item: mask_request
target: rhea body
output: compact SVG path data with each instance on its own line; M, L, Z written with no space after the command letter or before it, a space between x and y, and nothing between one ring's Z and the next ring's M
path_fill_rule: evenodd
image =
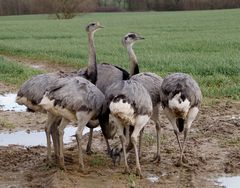
M199 111L200 106L202 99L202 94L200 88L197 83L192 77L187 74L183 73L174 73L165 77L162 83L160 97L161 95L162 106L165 114L172 125L179 145L180 150L180 154L179 165L183 164L183 155L188 132ZM181 144L178 136L182 131L184 134L184 139L182 145Z

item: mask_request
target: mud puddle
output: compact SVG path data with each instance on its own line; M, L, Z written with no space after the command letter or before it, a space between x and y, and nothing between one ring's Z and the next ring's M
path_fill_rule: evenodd
M149 174L151 173L148 174L146 179L152 183L154 183L157 182L155 183L159 182L160 177L155 174Z
M222 177L217 179L217 185L224 186L226 188L239 188L240 186L240 176L233 176L231 177Z
M44 131L37 131L39 132L33 131L30 132L26 131L19 131L15 132L6 132L0 133L0 146L16 145L31 146L45 146L47 145L46 140L46 136ZM75 140L75 136L74 136L77 129L77 127L71 127L69 126L65 128L64 133L64 143L67 144ZM85 127L83 131L83 135L87 134L90 131L89 128ZM96 131L100 130L100 128L97 128L93 130Z
M7 93L0 95L0 110L7 111L11 111L22 112L26 111L27 108L25 106L21 105L19 105L15 102L17 94L11 93Z

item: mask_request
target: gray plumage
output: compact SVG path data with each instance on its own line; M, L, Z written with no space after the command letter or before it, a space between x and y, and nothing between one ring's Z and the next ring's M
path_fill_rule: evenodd
M71 77L79 75L76 73L78 72L70 72L66 73L66 72L59 71L59 72L50 73L46 74L42 74L35 76L32 78L26 81L20 88L17 94L17 98L16 101L17 103L22 105L26 105L29 109L34 110L37 108L40 109L41 109L39 105L38 104L40 103L47 88L55 83L59 78L63 78L69 76ZM25 97L28 101L29 102L23 101L22 101L21 97ZM32 107L35 106L37 107L35 108Z
M160 93L163 109L168 119L172 125L177 139L180 150L180 156L179 160L178 165L183 165L183 155L185 147L185 144L189 129L191 128L192 123L195 119L199 111L200 106L202 99L202 94L200 89L196 81L192 77L187 74L181 73L174 73L165 77L162 84ZM184 139L182 144L180 143L178 135L182 132L184 132Z
M160 162L161 158L160 153L160 134L161 130L160 121L160 115L159 117L160 111L161 102L160 97L160 91L163 79L159 76L154 73L148 72L144 72L146 73L140 73L135 75L131 77L131 80L134 80L140 83L145 87L148 92L149 96L150 95L153 107L153 113L151 117L155 124L157 136L157 152L153 160L154 161ZM140 132L139 143L139 154L141 157L141 147L143 131ZM131 143L129 146L129 151L131 148Z
M96 119L101 112L104 108L105 101L105 97L103 93L93 84L89 81L84 78L80 77L66 77L58 79L52 86L50 86L47 90L40 104L43 108L53 115L62 117L62 120L58 128L59 134L59 162L61 168L65 169L64 161L63 148L63 139L64 129L70 121L78 124L78 128L76 132L76 137L78 146L79 158L79 164L81 169L84 169L83 156L81 145L82 143L82 133L84 128L89 121L93 119Z
M98 71L96 85L105 95L107 87L111 85L113 83L117 81L125 80L129 78L129 73L126 71L122 69L118 68L113 65L108 64L104 63L100 64L97 64L97 73ZM86 68L82 68L84 69L79 70L79 74L83 76L84 77L86 70Z
M92 110L96 111L96 115L97 115L101 112L103 105L105 101L105 97L101 91L93 84L89 81L81 77L68 77L64 78L61 78L57 80L53 84L52 86L47 89L47 94L46 96L51 100L55 100L54 105L57 105L62 107L63 108L73 111L92 111Z
M150 95L152 100L153 107L154 107L160 103L160 89L163 79L159 76L154 73L148 72L144 72L146 73L140 73L135 75L131 77L131 80L134 80L142 84L146 89Z
M150 96L147 91L143 86L143 85L138 82L134 80L128 80L126 81L121 81L113 83L111 86L109 86L106 92L106 97L109 103L116 97L120 96L120 99L122 95L127 101L133 107L135 111L133 112L137 115L147 115L151 116L152 112L152 104Z
M136 174L142 177L141 167L140 166L137 145L137 137L139 133L143 128L149 120L152 114L153 108L151 97L145 87L140 83L134 80L128 80L126 81L122 81L112 84L107 90L107 96L106 96L109 106L111 115L114 121L118 128L118 134L120 138L122 145L124 157L125 165L125 172L130 173L129 168L127 162L126 147L125 149L126 140L123 129L129 129L129 126L133 126L135 128L131 134L131 142L134 146L136 161Z
M83 78L87 78L85 76L86 72L86 68L83 68L78 71L72 72L65 72L61 71L52 73L42 74L35 76L28 80L20 87L18 92L16 101L18 104L27 106L30 109L34 111L37 109L41 109L42 110L40 106L38 105L42 99L44 94L46 91L46 89L55 83L59 78L63 78L69 76L69 77L82 76ZM123 80L128 78L128 73L112 65L108 64L98 64L97 67L98 74L97 75L97 80L96 85L104 94L105 92L107 87L113 83L114 82L119 80ZM31 104L31 105L27 102L26 101L22 101L21 97L25 97ZM37 106L34 109L33 106Z
M186 74L182 73L174 73L165 77L162 83L160 94L163 107L163 108L168 107L168 101L172 99L177 93L181 92L181 96L182 100L185 100L186 98L190 101L190 105L193 106L200 106L200 105L202 98L202 94L200 89L196 81L190 76Z

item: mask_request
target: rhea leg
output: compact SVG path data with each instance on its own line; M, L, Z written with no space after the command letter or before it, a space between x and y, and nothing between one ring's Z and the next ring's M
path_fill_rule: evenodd
M51 160L51 136L50 138L51 129L58 117L59 116L56 116L48 112L47 115L47 121L45 126L45 130L47 142L47 161L50 162ZM55 150L55 147L54 148Z
M173 129L174 129L174 133L176 136L177 140L180 150L180 156L182 152L182 148L178 135L179 133L176 122L177 118L176 117L170 109L167 108L164 110L165 114L172 125Z
M53 144L54 148L54 152L56 161L60 160L59 159L59 139L58 126L59 126L61 121L61 117L58 117L54 122L54 123L51 127L50 133L51 133Z
M155 125L157 134L157 153L153 160L153 163L155 160L158 164L161 160L160 151L160 140L161 128L159 122L158 121L154 123L157 125Z
M94 113L93 111L90 112L84 111L80 112L77 112L78 127L76 133L76 137L78 146L79 160L79 168L80 170L84 170L83 155L82 148L81 144L82 146L82 134L83 130L86 125L90 120L93 117Z
M160 102L159 104L154 107L152 116L151 117L152 120L154 121L156 130L157 142L157 152L155 156L152 161L152 162L156 162L159 163L161 159L160 152L160 136L161 132L160 119L160 112L162 109Z
M93 128L90 128L89 136L87 145L86 149L86 153L90 155L91 154L93 153L91 149L92 141L93 132Z
M144 131L144 128L142 128L141 132L140 130L139 141L139 146L138 144L139 148L138 146L139 159L141 159L141 151L142 143L142 139Z
M136 161L136 174L139 175L142 179L143 175L142 174L140 165L139 160L137 144L137 138L140 132L146 124L149 121L150 117L146 115L141 115L137 117L136 122L134 128L134 130L131 136L131 140L134 146Z
M61 169L65 169L64 160L63 149L64 151L63 144L63 138L64 130L66 126L69 122L70 121L64 118L62 118L61 122L58 128L59 136L59 164Z
M124 168L124 173L128 173L129 174L130 172L129 167L127 161L126 146L126 138L124 134L124 126L121 121L122 120L120 120L114 116L111 117L114 119L114 123L115 121L117 128L118 126L117 132L119 136L122 146L124 160L125 170Z
M88 140L88 143L86 149L86 153L89 154L93 153L91 149L92 142L93 130L95 128L99 125L99 122L97 121L90 120L87 124L86 126L90 129Z
M191 108L188 113L186 121L186 126L184 130L184 138L183 142L182 147L180 158L180 163L182 163L184 148L185 150L185 144L187 137L188 131L190 128L192 124L192 123L196 117L198 113L199 109L196 107L192 108Z

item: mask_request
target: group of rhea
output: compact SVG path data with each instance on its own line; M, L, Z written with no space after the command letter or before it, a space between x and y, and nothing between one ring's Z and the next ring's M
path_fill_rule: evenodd
M45 129L47 140L47 161L51 161L51 136L52 138L55 155L60 167L65 170L63 148L63 140L64 128L71 122L77 124L76 138L77 142L79 158L79 166L81 170L84 170L82 143L83 130L86 126L90 128L89 140L87 146L87 152L91 152L92 132L94 128L100 125L107 144L108 153L113 152L110 147L108 140L113 138L117 133L121 142L121 150L116 150L113 156L122 151L124 158L125 173L131 173L127 161L128 152L134 147L136 159L136 174L142 177L142 173L139 160L141 141L144 126L148 123L150 119L155 123L157 134L157 152L155 160L160 162L160 119L159 115L161 107L172 125L180 148L180 155L179 164L183 164L185 143L187 135L193 121L197 116L202 98L201 91L196 81L190 76L183 73L173 73L163 78L153 73L149 72L139 73L138 61L133 49L133 45L136 41L144 39L138 33L132 32L125 35L122 40L124 47L126 47L130 61L130 74L125 70L117 66L105 63L101 64L96 64L96 54L94 42L94 33L102 27L99 22L94 22L87 25L86 30L88 37L88 51L89 55L87 67L74 72L57 72L38 75L25 82L18 91L16 102L27 107L31 111L47 112L48 116ZM178 136L182 131L184 134L184 139L182 145ZM137 147L137 139L139 135L139 147Z

